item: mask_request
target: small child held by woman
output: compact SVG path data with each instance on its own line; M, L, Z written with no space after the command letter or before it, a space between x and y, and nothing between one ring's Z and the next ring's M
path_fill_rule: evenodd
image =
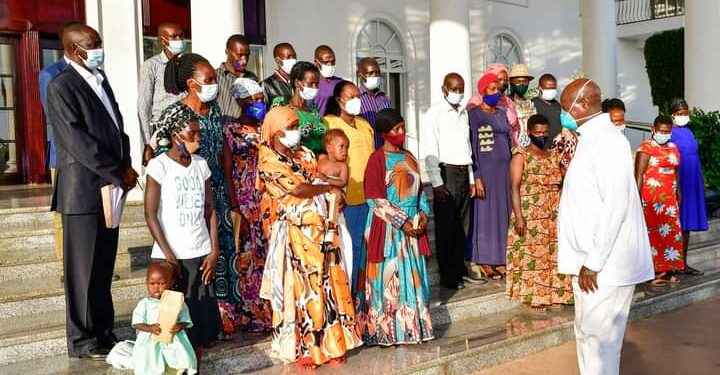
M346 188L348 180L348 170L347 159L349 143L349 139L345 133L339 129L330 129L322 136L322 144L327 154L318 156L317 173L317 178L315 184L322 183L331 185L344 190ZM331 218L336 218L335 222L328 224L332 227L330 232L340 236L340 244L342 260L342 264L347 274L350 275L352 271L352 240L347 229L344 217L340 206L334 206L336 212L330 213L331 206L330 202L332 199L330 193L315 197L323 201L319 206L326 207L328 211L326 217Z
M138 332L133 349L133 367L136 374L149 375L159 375L167 373L191 375L197 373L197 361L195 353L186 332L186 328L192 327L192 323L187 306L184 302L177 321L170 331L173 336L172 342L168 344L153 341L152 336L161 334L161 328L158 319L160 307L160 299L164 291L170 289L174 283L174 267L166 261L153 261L148 268L146 282L149 296L142 299L134 310L132 318L132 326Z

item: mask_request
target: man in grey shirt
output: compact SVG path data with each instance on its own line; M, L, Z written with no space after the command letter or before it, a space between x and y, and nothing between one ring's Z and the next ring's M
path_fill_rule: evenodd
M247 67L250 55L250 42L246 37L240 34L234 34L229 37L226 42L226 53L227 59L216 70L216 79L218 86L218 93L217 102L221 110L223 123L234 120L240 117L242 113L242 108L236 101L232 93L232 86L237 78L248 78L258 82L258 77L252 72L246 69Z
M153 156L153 150L150 146L150 140L153 132L151 121L156 120L164 109L184 97L186 93L168 93L164 86L164 73L167 62L176 54L184 52L185 48L184 32L179 24L172 22L164 22L159 25L157 30L158 42L163 48L162 52L145 61L141 67L137 106L142 140L144 147L142 162L144 167Z

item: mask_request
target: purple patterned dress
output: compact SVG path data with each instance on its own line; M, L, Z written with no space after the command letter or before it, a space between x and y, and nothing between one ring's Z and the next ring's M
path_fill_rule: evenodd
M266 242L263 236L262 223L259 206L260 195L255 188L255 182L257 174L257 158L256 137L240 130L240 124L228 124L225 130L225 139L232 154L233 162L232 180L234 185L230 187L230 195L237 203L242 215L242 219L249 223L249 232L240 239L240 245L231 270L238 275L237 284L232 288L238 293L239 301L236 307L234 320L238 326L251 332L269 331L271 327L271 311L268 301L259 297L259 291L267 253Z

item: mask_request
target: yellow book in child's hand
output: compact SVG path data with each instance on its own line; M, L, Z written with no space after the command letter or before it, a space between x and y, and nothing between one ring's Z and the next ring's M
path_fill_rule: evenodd
M183 293L169 290L165 290L160 299L160 306L158 316L158 322L161 328L161 332L160 335L152 335L152 340L161 343L172 343L174 335L171 332L172 327L176 324L184 302L184 297Z

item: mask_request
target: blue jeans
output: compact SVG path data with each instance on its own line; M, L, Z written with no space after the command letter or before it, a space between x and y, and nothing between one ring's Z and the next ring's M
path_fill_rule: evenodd
M365 264L367 258L364 238L364 234L369 210L368 205L363 203L359 205L346 205L344 208L344 213L348 228L352 241L352 247L353 259L351 281L352 296L355 296L357 291L359 271L362 267L363 273L366 267Z

